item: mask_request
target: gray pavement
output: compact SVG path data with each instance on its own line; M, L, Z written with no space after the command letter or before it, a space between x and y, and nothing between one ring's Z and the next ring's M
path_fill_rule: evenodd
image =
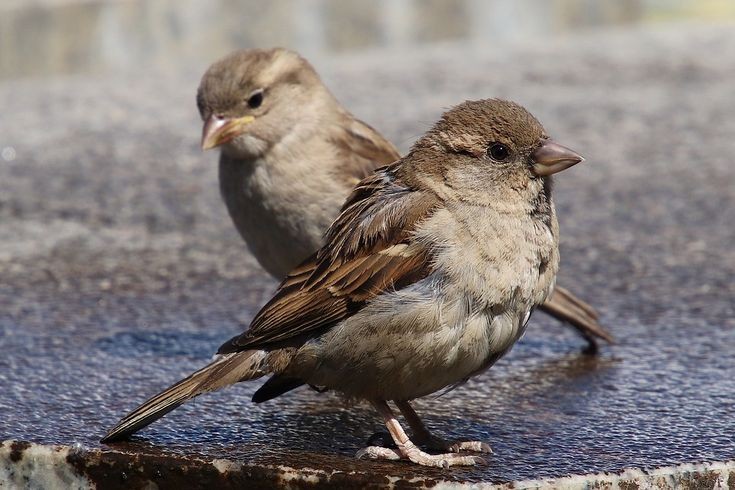
M733 164L735 125L735 26L686 24L650 30L622 29L592 36L582 33L553 43L517 45L450 44L413 53L374 52L316 61L317 66L342 102L405 149L446 107L468 98L499 96L520 101L536 114L555 138L584 154L588 161L557 178L556 197L563 234L561 283L594 304L619 342L592 358L581 354L582 341L547 317L537 313L523 341L490 371L440 398L427 398L416 405L431 427L445 436L487 439L495 451L486 467L445 471L355 460L352 455L381 424L367 406L345 407L336 396L303 390L258 406L248 402L257 382L202 397L170 414L128 443L102 447L97 441L110 426L137 403L206 362L222 341L242 330L276 285L259 269L231 225L217 193L215 153L201 154L194 94L203 66L111 76L0 83L0 242L0 440L16 440L0 447L0 478L42 486L101 482L108 486L242 484L306 486L310 482L419 486L464 482L523 486L628 485L735 487L734 407L735 403L735 174Z

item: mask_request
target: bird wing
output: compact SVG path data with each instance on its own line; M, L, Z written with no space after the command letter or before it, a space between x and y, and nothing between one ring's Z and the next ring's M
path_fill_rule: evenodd
M371 299L386 290L399 289L425 277L431 272L430 250L413 239L413 231L438 206L438 198L429 192L412 189L399 181L394 175L395 165L380 169L357 186L346 202L343 211L327 232L326 245L311 257L294 269L280 285L274 297L261 309L252 322L249 330L225 343L220 349L219 354L262 347L295 339L330 327L359 310Z
M337 152L340 164L337 170L339 178L351 188L358 184L363 179L369 176L379 167L395 162L400 158L400 154L393 144L386 139L377 131L369 125L355 118L349 114L345 114L342 123L338 126L337 131L332 132L330 140Z

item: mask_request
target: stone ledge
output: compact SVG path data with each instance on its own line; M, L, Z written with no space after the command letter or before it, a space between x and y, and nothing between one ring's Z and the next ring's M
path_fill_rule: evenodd
M252 489L280 487L291 488L362 488L381 487L412 488L533 489L642 489L735 489L735 461L680 465L647 470L628 469L618 473L601 473L495 484L491 483L466 483L430 478L414 477L407 479L364 471L345 472L301 467L251 465L225 459L209 459L192 456L160 455L93 449L76 446L60 446L42 445L19 441L4 441L0 446L0 481L19 487L48 488L183 488Z

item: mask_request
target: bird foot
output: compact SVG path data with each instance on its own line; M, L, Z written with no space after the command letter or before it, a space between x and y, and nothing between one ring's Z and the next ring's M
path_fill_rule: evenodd
M356 453L356 458L359 459L386 460L401 460L401 454L397 449L380 446L368 446L361 449Z
M416 464L443 468L447 468L451 466L472 466L480 464L486 464L485 460L478 456L461 455L453 453L432 455L420 450L419 448L409 441L406 445L400 446L396 449L377 446L370 446L362 449L355 455L358 459L389 460L393 461L402 459L406 459Z
M492 448L487 443L480 441L448 441L432 434L426 435L415 435L413 439L420 446L432 451L457 453L460 452L475 452L487 454L493 454ZM396 446L388 433L384 431L378 431L371 436L367 442L367 446L395 450Z
M488 454L494 453L488 444L481 441L448 441L440 437L430 435L427 437L419 439L419 444L431 450L440 451L447 451L452 453L456 453L466 451L483 453Z

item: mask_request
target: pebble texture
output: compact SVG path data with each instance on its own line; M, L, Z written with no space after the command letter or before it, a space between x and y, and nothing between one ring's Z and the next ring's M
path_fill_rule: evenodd
M493 369L452 392L416 403L429 425L444 436L488 439L495 452L486 467L445 471L355 460L353 454L381 424L368 406L345 407L336 397L303 389L260 406L248 402L257 382L201 397L143 431L134 441L96 452L103 433L139 402L206 362L222 341L242 330L276 285L257 266L237 235L218 196L215 153L200 153L194 95L203 66L164 73L144 72L116 77L7 82L0 86L0 411L3 415L0 438L76 447L71 453L182 459L276 469L281 466L383 476L389 481L511 482L735 459L732 410L735 403L735 173L733 169L735 33L733 26L687 25L655 29L609 31L589 37L582 33L555 43L497 48L486 45L448 45L409 54L378 52L317 61L316 65L342 102L405 149L445 108L465 99L498 96L513 99L529 107L557 140L585 154L587 161L557 178L556 197L562 231L562 269L559 282L594 304L619 342L592 358L581 354L582 341L547 317L536 314L523 341ZM94 479L124 482L124 471L115 466L95 473ZM156 464L150 463L146 475L155 480Z

